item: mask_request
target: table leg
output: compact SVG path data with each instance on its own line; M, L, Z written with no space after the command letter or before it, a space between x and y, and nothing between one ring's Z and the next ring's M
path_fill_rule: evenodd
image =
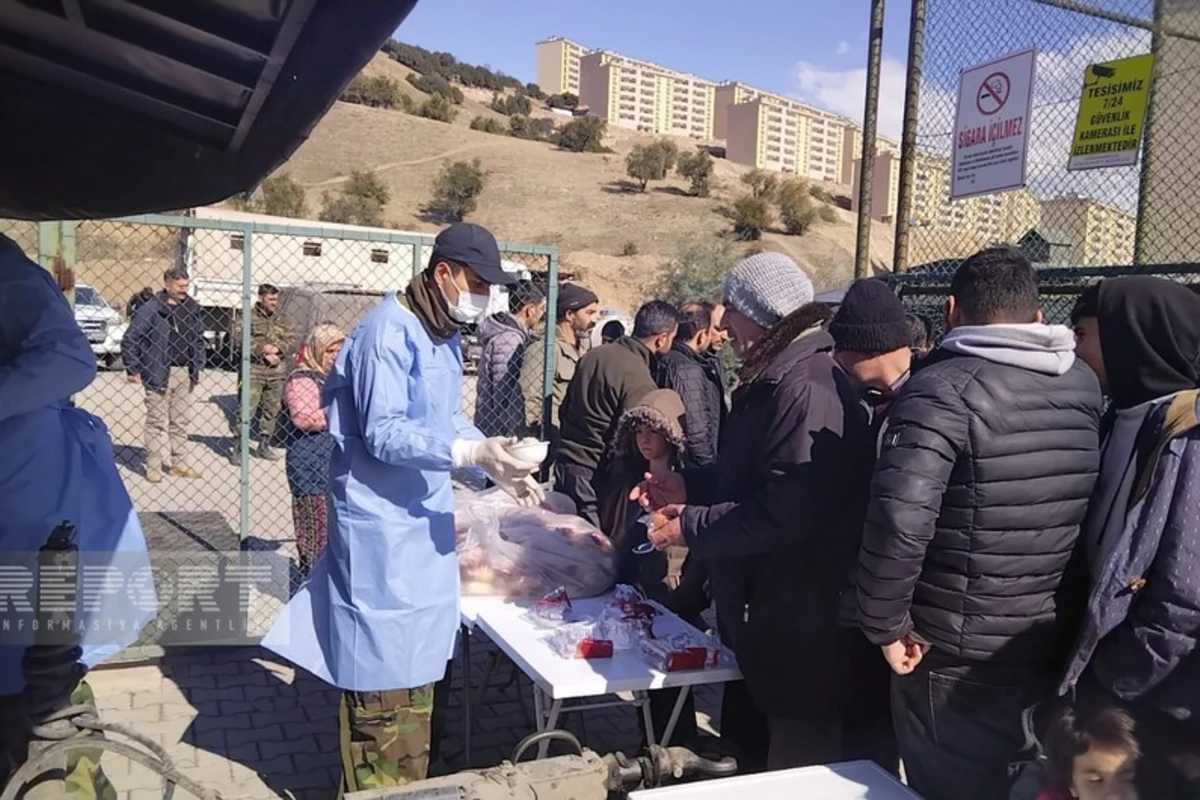
M542 730L552 730L556 727L562 708L563 700L559 699L554 699L551 703L550 708L546 722ZM547 757L550 743L549 740L539 743L538 758L543 759ZM547 695L546 699L550 699Z
M649 693L644 691L639 691L634 693L635 698L643 716L643 721L647 739L647 746L653 746L657 743L654 728L649 697Z
M665 747L669 744L678 722L687 699L691 690L691 686L684 686L680 690L668 722L661 739L661 745Z
M462 657L464 662L463 669L464 736L464 768L470 769L472 762L473 699L472 701L473 689L471 678L471 668L472 664L470 643L473 634L470 628L463 626Z

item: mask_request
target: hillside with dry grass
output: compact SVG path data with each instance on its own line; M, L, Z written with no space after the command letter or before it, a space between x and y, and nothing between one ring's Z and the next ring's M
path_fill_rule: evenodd
M689 197L687 182L676 176L652 182L647 193L639 192L625 175L625 157L636 144L652 141L650 137L626 130L610 129L605 141L612 153L576 153L559 150L554 145L471 130L469 124L478 115L507 124L507 119L488 108L492 93L462 86L464 98L456 119L449 124L391 110L338 102L283 169L306 187L310 213L315 215L323 191L336 192L354 170L374 170L392 194L384 212L388 224L402 230L434 232L443 224L423 212L438 173L450 161L480 159L487 183L469 220L488 226L501 240L558 246L564 267L595 288L606 303L628 307L642 300L646 288L683 241L730 235L729 206L745 189L739 178L748 170L717 158L710 198ZM817 221L804 235L793 236L771 229L757 242L738 245L786 252L808 270L820 288L843 284L852 277L855 234L853 215L839 206L835 221ZM381 54L364 69L364 75L393 77L403 92L419 102L427 97L405 80L411 71ZM876 224L872 236L872 261L879 267L890 261L892 234L889 226ZM697 147L692 140L676 139L682 153ZM533 115L566 120L544 108L536 108ZM826 186L831 195L846 197L847 187Z

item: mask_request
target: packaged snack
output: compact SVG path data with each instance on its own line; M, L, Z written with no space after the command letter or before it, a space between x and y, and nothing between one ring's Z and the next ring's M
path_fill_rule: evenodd
M553 651L562 658L599 659L613 658L614 644L601 624L587 622L560 626L545 639Z
M642 639L639 645L643 657L656 669L667 672L704 669L708 663L709 654L707 648L700 646L693 646L685 640L679 640L676 636L666 639Z
M567 620L572 609L571 601L565 588L559 587L538 600L534 609L534 615L543 620L555 622L563 622Z

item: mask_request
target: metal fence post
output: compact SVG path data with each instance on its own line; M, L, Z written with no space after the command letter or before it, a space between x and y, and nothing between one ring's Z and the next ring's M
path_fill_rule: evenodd
M910 23L905 100L901 147L901 157L893 264L893 272L904 272L908 265L909 228L913 211L913 184L917 150L918 123L920 88L923 60L926 0L912 0Z
M76 229L74 221L43 221L37 223L38 239L38 262L54 279L62 289L70 304L74 306L74 271L76 260Z
M855 262L855 278L863 278L868 276L870 268L870 244L873 198L874 164L876 153L876 143L880 74L881 66L885 0L872 0L865 106L864 110L862 155L860 163L859 200Z
M1153 29L1151 43L1151 53L1154 59L1148 90L1143 128L1144 133L1143 138L1136 215L1133 263L1137 265L1144 264L1146 259L1149 194L1148 188L1155 150L1154 143L1157 127L1154 123L1154 116L1156 108L1155 98L1159 75L1161 74L1160 58L1164 35L1164 12L1165 0L1155 0L1153 10Z
M554 383L556 372L556 352L557 312L559 281L559 259L557 251L552 251L549 255L549 264L546 313L543 385L542 390L542 439L549 441L552 424Z
M250 534L250 432L252 420L250 410L251 380L250 370L251 360L251 319L253 296L253 250L254 226L248 223L243 230L242 270L241 349L239 391L238 405L239 409L240 489L239 508L239 538L243 543Z
M421 271L420 266L421 245L418 241L412 244L412 259L410 273L404 285L397 288L402 294L408 283Z

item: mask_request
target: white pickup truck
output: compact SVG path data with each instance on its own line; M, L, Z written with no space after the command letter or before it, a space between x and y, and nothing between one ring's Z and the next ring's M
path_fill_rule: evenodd
M106 368L115 368L119 362L123 336L128 326L121 313L92 286L85 283L76 283L74 291L75 300L74 307L75 320L88 339L90 345L99 362Z

